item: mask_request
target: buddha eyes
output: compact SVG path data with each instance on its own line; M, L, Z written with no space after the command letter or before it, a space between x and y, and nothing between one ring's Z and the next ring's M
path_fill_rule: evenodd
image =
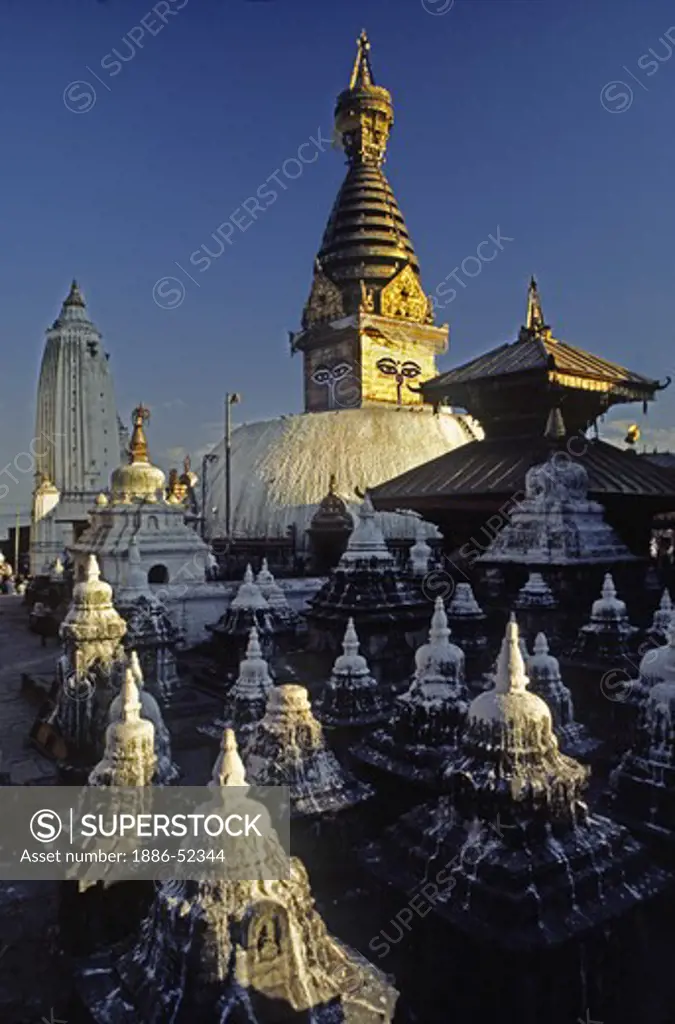
M404 377L411 378L418 376L421 372L419 365L411 361L405 361L401 368L401 373Z
M331 368L324 366L320 366L313 372L312 379L317 385L325 385L342 379L352 372L351 364L343 362Z
M330 370L326 367L319 367L312 376L312 379L316 384L323 385L328 383L332 375Z
M397 364L392 358L383 358L378 361L376 365L381 372L390 375L397 374Z

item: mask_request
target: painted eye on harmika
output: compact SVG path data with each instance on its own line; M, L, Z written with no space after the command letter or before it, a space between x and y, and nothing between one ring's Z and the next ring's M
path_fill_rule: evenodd
M312 375L313 382L319 385L326 385L331 379L332 375L330 370L325 366L319 366Z
M421 367L413 361L407 361L402 364L401 373L405 378L413 378L419 376L421 373Z
M388 375L393 375L397 373L397 367L396 363L392 358L387 357L379 360L376 365L381 372Z
M341 379L348 375L351 371L351 364L344 362L335 365L332 369L332 378L336 381Z

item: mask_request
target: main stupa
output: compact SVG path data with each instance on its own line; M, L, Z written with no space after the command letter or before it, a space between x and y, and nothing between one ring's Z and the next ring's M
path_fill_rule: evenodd
M357 54L348 88L339 95L335 111L335 128L347 158L348 170L330 215L315 265L310 295L303 312L301 331L291 335L291 352L303 354L304 413L243 425L233 431L231 441L231 536L278 539L294 528L299 548L308 545L306 532L333 476L341 493L350 501L365 490L483 435L474 419L442 409L436 413L423 399L419 385L437 376L436 357L448 348L448 326L434 326L432 301L422 288L418 261L398 204L382 169L394 113L390 93L374 81L369 55L370 45L364 31L359 38ZM222 505L226 461L222 442L210 476L206 509ZM385 536L415 538L416 519L386 512L381 518ZM222 531L222 523L211 521L211 532Z

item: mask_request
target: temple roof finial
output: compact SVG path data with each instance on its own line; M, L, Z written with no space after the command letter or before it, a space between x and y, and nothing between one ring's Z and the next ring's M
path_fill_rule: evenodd
M545 332L547 329L544 319L540 296L536 279L532 275L528 291L528 300L526 326L526 330L531 333L537 334Z
M140 462L149 462L147 441L144 431L144 425L150 418L150 411L140 403L133 411L132 415L133 423L133 431L129 449L129 462L132 464Z
M357 39L357 53L352 72L349 86L350 90L367 87L375 85L369 58L370 43L364 28Z

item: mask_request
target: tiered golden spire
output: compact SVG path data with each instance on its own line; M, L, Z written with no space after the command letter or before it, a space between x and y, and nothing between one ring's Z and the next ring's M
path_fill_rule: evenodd
M149 409L140 404L134 409L132 414L134 426L129 449L129 464L149 462L147 439L144 432L144 423L148 421L150 417Z

